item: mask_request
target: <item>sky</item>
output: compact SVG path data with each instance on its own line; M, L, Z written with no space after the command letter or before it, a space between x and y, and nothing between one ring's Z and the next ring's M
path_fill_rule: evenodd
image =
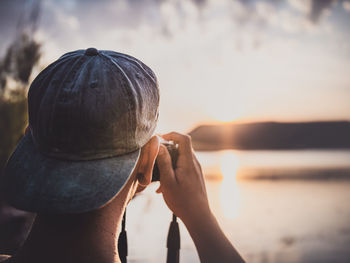
M220 122L277 121L350 120L350 1L322 0L267 0L263 1L241 0L104 0L97 1L86 0L0 0L0 56L2 56L10 43L16 36L16 29L19 22L25 25L32 9L40 7L39 18L34 35L35 39L42 43L42 56L39 67L44 67L66 52L91 47L113 50L135 56L153 69L158 78L161 94L160 117L158 132L166 132L172 130L187 132L199 124ZM33 77L39 72L35 71Z

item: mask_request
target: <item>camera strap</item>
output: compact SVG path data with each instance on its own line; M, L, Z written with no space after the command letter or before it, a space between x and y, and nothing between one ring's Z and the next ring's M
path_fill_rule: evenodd
M173 214L169 229L167 240L167 263L179 263L180 237L180 233L176 215L174 214ZM125 210L122 221L122 228L118 238L118 251L120 259L122 263L127 263L128 248L127 243L127 234L125 229L126 227L126 210Z
M118 238L118 251L120 259L122 263L127 263L128 248L127 243L127 234L125 229L126 221L126 209L125 209L122 221L122 228Z
M167 263L179 263L179 259L180 241L180 233L176 215L174 214L173 213L172 221L170 224L167 241L167 249L168 247L167 256Z

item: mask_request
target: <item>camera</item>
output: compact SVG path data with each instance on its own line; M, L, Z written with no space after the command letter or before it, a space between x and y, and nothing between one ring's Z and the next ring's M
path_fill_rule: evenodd
M161 143L166 146L171 158L173 170L174 168L175 170L178 157L178 144L176 144L172 141L162 141ZM156 161L155 163L152 175L152 182L161 180L160 179L160 173Z

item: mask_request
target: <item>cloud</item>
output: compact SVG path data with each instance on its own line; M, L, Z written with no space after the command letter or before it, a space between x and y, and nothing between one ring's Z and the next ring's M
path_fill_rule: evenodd
M312 0L288 0L288 3L295 9L305 14L306 14L310 13L312 4Z
M344 1L343 3L343 7L345 11L350 13L350 2L348 1Z
M290 6L307 16L309 20L316 24L319 22L322 16L330 12L331 8L337 1L338 0L287 0L290 5Z
M329 11L331 7L331 6L337 2L337 0L313 0L312 3L311 7L311 11L309 14L311 21L315 23L318 22L322 15L326 14L328 10Z
M41 29L47 31L48 38L54 34L58 37L63 36L72 39L91 34L93 32L102 36L104 32L114 30L137 30L141 27L150 27L154 35L171 38L181 30L186 30L191 27L196 26L206 28L208 24L221 20L231 19L232 34L238 46L243 46L239 43L244 42L244 35L250 35L252 45L259 46L255 43L261 43L261 36L270 29L278 29L287 33L312 32L315 28L307 20L311 21L316 25L322 15L328 11L335 0L283 0L300 13L291 12L282 1L262 1L224 0L220 1L210 0L192 0L182 1L160 0L101 0L97 2L92 0L47 0L42 2L42 17L40 25ZM2 0L0 4L0 14L0 33L12 31L1 25L16 20L9 18L18 16L14 15L23 5L23 0ZM78 30L80 36L76 36Z

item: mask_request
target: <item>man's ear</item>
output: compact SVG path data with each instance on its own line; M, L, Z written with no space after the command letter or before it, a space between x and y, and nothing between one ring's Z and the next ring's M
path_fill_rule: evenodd
M158 154L160 141L158 136L153 136L148 142L147 144L142 147L139 162L139 164L137 168L136 180L138 181L138 187L136 191L136 193L141 191L145 189L151 182L152 178L152 173L154 164Z

